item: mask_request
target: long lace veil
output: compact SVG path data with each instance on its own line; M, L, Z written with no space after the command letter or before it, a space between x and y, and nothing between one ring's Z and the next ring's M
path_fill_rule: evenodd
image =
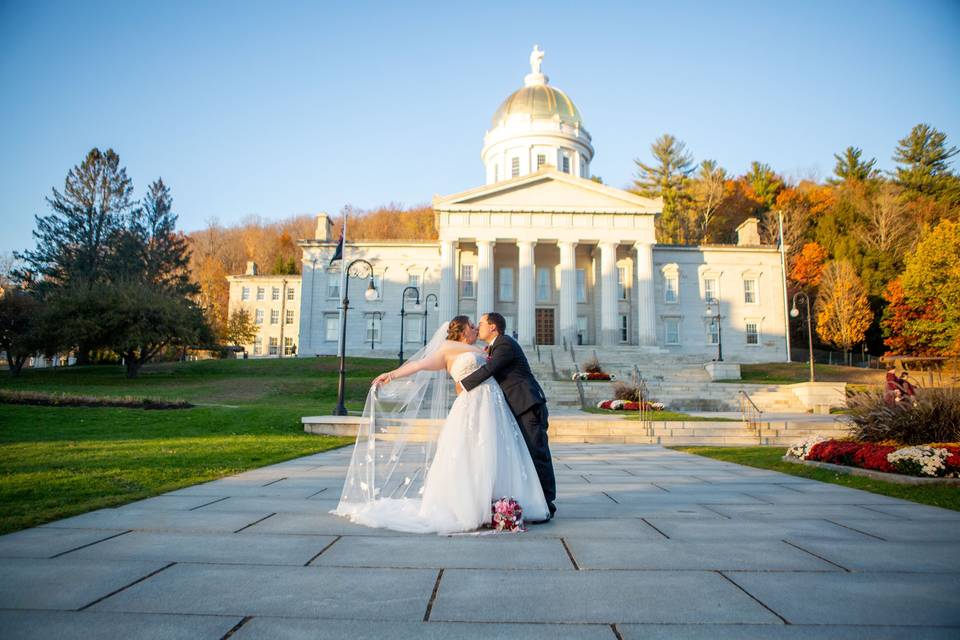
M340 501L334 513L347 516L357 513L375 501L385 499L418 498L422 492L425 477L431 463L442 423L449 411L453 395L453 383L446 370L423 371L369 390L356 442ZM445 322L440 326L426 346L415 353L408 361L423 360L436 353L445 342L449 323Z

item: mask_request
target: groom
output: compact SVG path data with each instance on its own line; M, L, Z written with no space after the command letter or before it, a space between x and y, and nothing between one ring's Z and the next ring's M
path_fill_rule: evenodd
M482 316L478 324L478 338L487 343L487 363L461 380L462 387L468 392L492 376L501 387L507 402L519 425L537 472L549 510L551 519L556 509L554 502L556 495L555 480L547 434L548 424L548 414L544 392L533 375L522 349L513 338L505 334L505 319L500 313L488 313Z

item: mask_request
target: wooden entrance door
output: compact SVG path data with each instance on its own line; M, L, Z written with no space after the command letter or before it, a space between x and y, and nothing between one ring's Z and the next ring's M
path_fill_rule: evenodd
M555 338L554 309L537 308L535 311L536 343L539 345L551 345L555 344Z

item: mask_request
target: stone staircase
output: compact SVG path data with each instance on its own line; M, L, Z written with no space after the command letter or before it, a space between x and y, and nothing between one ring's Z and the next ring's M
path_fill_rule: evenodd
M613 350L582 346L573 348L578 364L596 355L606 372L614 374L618 380L631 382L636 364L653 399L663 403L667 409L682 411L736 411L738 407L738 392L744 391L764 413L804 413L807 409L786 386L732 382L712 382L699 357L670 354L659 348L625 347ZM571 352L560 347L541 347L538 354L536 349L528 350L528 359L547 396L549 406L556 408L580 408L580 398L576 383L570 377L575 368ZM583 382L584 400L590 406L613 397L612 382Z

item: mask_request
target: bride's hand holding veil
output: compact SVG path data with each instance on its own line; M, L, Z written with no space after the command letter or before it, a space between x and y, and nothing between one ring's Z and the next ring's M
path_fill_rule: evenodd
M412 359L400 367L391 371L381 374L374 379L371 386L376 387L390 382L394 380L414 374L420 371L438 371L446 368L446 354L447 350L442 346L434 352L420 359Z

